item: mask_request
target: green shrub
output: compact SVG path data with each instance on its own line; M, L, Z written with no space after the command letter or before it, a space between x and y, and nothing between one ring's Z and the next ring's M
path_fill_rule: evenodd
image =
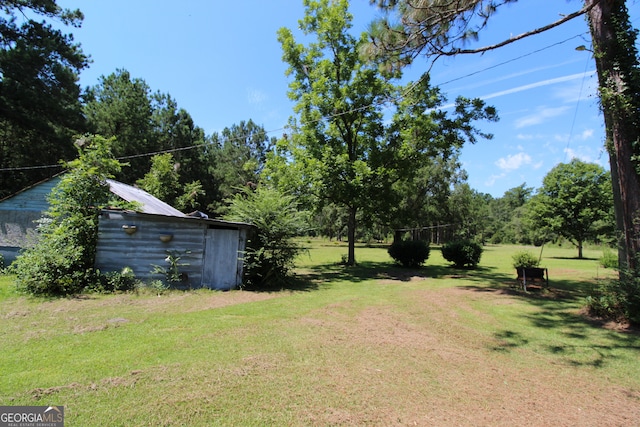
M187 263L181 262L182 257L191 253L191 250L178 251L180 250L166 250L167 257L165 259L167 266L161 266L153 264L152 274L162 274L166 283L169 287L177 285L189 280L185 279L186 274L181 271L181 267L188 266L190 265Z
M414 241L410 240L405 241L401 240L393 243L388 249L388 253L395 262L405 267L413 268L421 266L428 258L430 253L429 243L419 240Z
M17 276L16 283L18 290L34 295L53 296L62 296L82 292L86 287L93 288L101 286L99 275L93 268L97 243L99 206L113 205L108 185L105 180L120 169L120 163L113 158L110 149L112 141L96 136L77 145L79 152L79 158L66 164L70 169L52 191L48 199L50 206L39 225L38 229L40 236L37 243L20 254L14 263L12 270Z
M606 247L603 251L603 256L599 260L600 265L605 268L611 268L615 269L618 268L618 258L616 253Z
M95 283L92 272L82 267L82 249L61 236L57 235L49 235L46 239L42 239L36 246L21 253L11 267L11 272L16 274L16 286L18 291L39 296L61 296L80 293L89 282Z
M109 272L102 274L97 270L95 270L96 278L94 281L88 283L84 288L85 292L108 293L134 291L138 285L139 281L130 267L125 267L119 272Z
M602 284L590 295L586 299L586 305L590 314L599 317L616 321L621 321L625 320L637 325L640 324L640 277L637 271L635 274L627 273L621 273L619 279L606 281Z
M444 245L443 245L441 249L443 257L446 260L453 263L456 268L462 268L466 267L475 268L480 261L482 251L482 247L477 243L469 241L455 241Z
M249 233L243 259L244 265L244 284L253 287L278 287L287 284L295 257L303 250L292 239L306 231L307 227L306 217L304 212L299 211L295 199L276 190L260 186L255 190L247 190L234 196L229 207L229 213L225 218L229 220L245 222L254 226Z
M153 280L141 286L138 288L146 289L158 295L161 295L165 293L169 290L169 284L168 284L162 280Z
M513 263L513 268L525 268L538 267L539 263L539 258L534 255L528 251L520 251L515 253L512 257Z

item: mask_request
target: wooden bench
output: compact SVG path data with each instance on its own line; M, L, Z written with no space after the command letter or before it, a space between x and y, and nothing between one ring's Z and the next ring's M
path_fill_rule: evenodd
M517 271L517 279L518 283L523 289L525 292L527 289L527 285L538 283L542 283L542 287L548 287L549 283L548 278L548 272L547 268L533 267L521 267L516 269Z

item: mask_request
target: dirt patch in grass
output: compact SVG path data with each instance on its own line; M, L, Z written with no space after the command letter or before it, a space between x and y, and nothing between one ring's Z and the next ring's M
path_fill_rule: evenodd
M266 293L239 291L219 292L204 290L196 291L175 291L154 297L132 293L105 296L99 295L84 295L80 298L62 298L41 303L37 305L31 304L25 299L18 299L11 301L11 310L4 314L0 313L0 318L8 319L18 317L26 317L38 313L52 313L57 316L72 316L77 312L85 313L89 310L94 309L102 313L109 313L111 309L116 309L119 313L123 307L128 307L138 312L184 312L204 310L264 300L285 295L287 293ZM108 323L119 323L118 318L111 318ZM128 319L122 319L125 323Z
M324 406L310 407L304 411L305 420L311 425L420 425L509 426L518 425L541 426L622 426L635 424L640 417L640 389L623 387L609 383L598 375L597 369L572 366L571 362L550 354L539 354L539 347L545 343L536 343L526 338L506 335L502 341L499 337L480 335L475 328L465 327L465 318L483 322L498 322L473 306L476 300L503 305L514 304L514 296L499 290L483 292L468 288L446 288L414 291L407 296L412 302L406 312L399 312L390 306L367 307L352 317L349 302L329 306L300 320L307 327L314 328L315 339L323 341L327 355L319 374L324 376L324 384L333 389L335 400L329 399ZM331 352L359 354L359 359L336 365L331 364ZM379 283L390 283L388 278Z
M226 331L233 341L216 334L199 336L198 342L174 341L186 345L181 354L198 353L198 358L163 361L108 372L104 377L79 380L72 376L58 386L37 389L38 382L15 395L23 402L25 395L35 403L51 400L69 403L69 414L87 417L96 402L108 401L125 413L113 424L122 424L130 415L136 425L218 425L369 426L633 426L640 418L640 383L615 377L616 345L633 347L639 341L608 337L599 348L582 347L580 335L591 336L599 326L582 321L580 313L559 313L553 310L563 298L553 293L529 295L509 289L477 286L478 282L457 279L451 287L433 286L430 278L409 275L402 277L386 277L365 284L393 290L382 298L369 300L366 293L336 293L341 298L285 313L281 318L264 320L268 327L251 323ZM32 304L17 299L3 308L0 317L39 336L62 326L80 335L109 328L132 327L158 313L196 312L290 296L289 292L264 293L241 291L224 292L194 291L152 296L123 295L63 300ZM208 354L231 352L233 357L208 362ZM558 339L534 332L541 328L554 329ZM99 425L97 420L84 418L84 425ZM517 316L502 316L502 311L517 312ZM118 401L119 393L134 400ZM212 325L216 320L215 312L211 312Z

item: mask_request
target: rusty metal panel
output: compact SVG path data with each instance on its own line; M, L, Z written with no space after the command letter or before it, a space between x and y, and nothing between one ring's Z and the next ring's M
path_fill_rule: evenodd
M125 267L130 267L138 278L144 281L163 279L161 275L152 273L155 264L164 268L170 267L166 261L169 252L173 251L181 256L180 262L186 264L178 269L187 276L189 287L200 287L202 274L202 264L204 245L204 233L206 228L197 223L187 224L173 220L169 217L153 215L143 215L124 213L103 214L100 219L97 251L96 256L96 268L104 272L121 270ZM171 236L171 240L165 241L165 236ZM129 232L134 226L136 232Z
M104 210L100 219L96 263L96 268L104 272L119 271L126 267L130 267L138 278L144 281L162 279L160 275L151 274L155 264L168 268L166 260L168 251L177 251L181 256L180 262L186 264L178 270L185 274L188 282L183 285L193 288L206 287L214 289L230 289L240 286L242 279L243 264L240 255L245 247L247 225L216 220L145 214L127 211Z

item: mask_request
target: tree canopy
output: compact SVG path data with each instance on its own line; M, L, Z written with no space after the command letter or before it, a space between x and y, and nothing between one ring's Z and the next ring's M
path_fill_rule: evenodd
M554 233L571 241L578 249L578 257L582 258L583 243L598 236L605 228L613 223L613 204L609 173L597 164L584 162L574 158L570 163L556 165L544 178L542 187L532 199L529 206L532 217L537 227L548 229L550 233Z
M479 119L496 119L495 109L487 108L481 100L458 99L453 115L437 109L445 100L437 90L430 88L427 76L405 88L395 85L396 75L381 72L375 63L368 61L359 54L367 41L365 33L358 38L350 34L352 17L349 12L347 1L305 0L305 17L299 21L304 35L313 40L306 45L297 43L291 30L283 28L277 32L283 51L283 59L289 66L286 75L293 76L288 96L296 102L295 111L300 117L300 127L293 121L292 145L298 158L306 167L307 184L311 182L311 189L322 205L334 204L345 210L349 246L347 264L355 264L355 241L358 212L366 212L369 219L391 211L390 202L394 201L393 184L409 177L406 173L423 159L442 153L448 158L466 141L475 142L477 136L485 136L472 126L473 121ZM394 106L398 112L394 117L392 126L385 124L384 105Z
M315 37L314 41L305 46L296 42L291 30L282 27L277 34L283 50L283 59L289 66L286 74L295 78L290 84L289 96L296 102L295 110L301 117L301 131L293 137L298 139L312 160L315 176L320 188L316 188L319 199L343 206L347 209L349 247L348 264L353 265L355 261L354 245L357 212L366 206L385 178L386 170L370 161L382 149L383 117L381 106L391 89L388 81L372 65L360 60L358 50L364 39L350 35L352 16L348 10L348 1L342 0L333 2L305 0L305 17L298 22L305 35Z
M45 20L56 20L71 26L80 27L83 17L79 10L68 10L60 8L54 0L3 0L0 4L3 13L0 17L0 168L7 169L0 174L0 196L5 196L27 185L51 175L60 169L32 169L37 165L50 165L61 159L69 160L74 154L71 136L85 130L80 99L81 90L78 84L78 73L88 65L88 59L70 35L55 28ZM40 22L36 20L39 16L44 19Z
M494 44L471 49L463 49L464 44L471 39L477 39L480 31L488 25L491 17L498 7L517 2L515 0L371 0L380 6L386 15L372 24L370 30L370 43L363 49L387 68L399 70L421 55L433 61L444 55L471 54L485 52L542 32L585 14L588 18L599 84L600 97L605 123L611 170L617 226L620 236L619 257L623 270L640 271L640 156L640 60L636 43L638 31L631 26L629 15L625 0L583 0L582 8L540 28L532 29Z

